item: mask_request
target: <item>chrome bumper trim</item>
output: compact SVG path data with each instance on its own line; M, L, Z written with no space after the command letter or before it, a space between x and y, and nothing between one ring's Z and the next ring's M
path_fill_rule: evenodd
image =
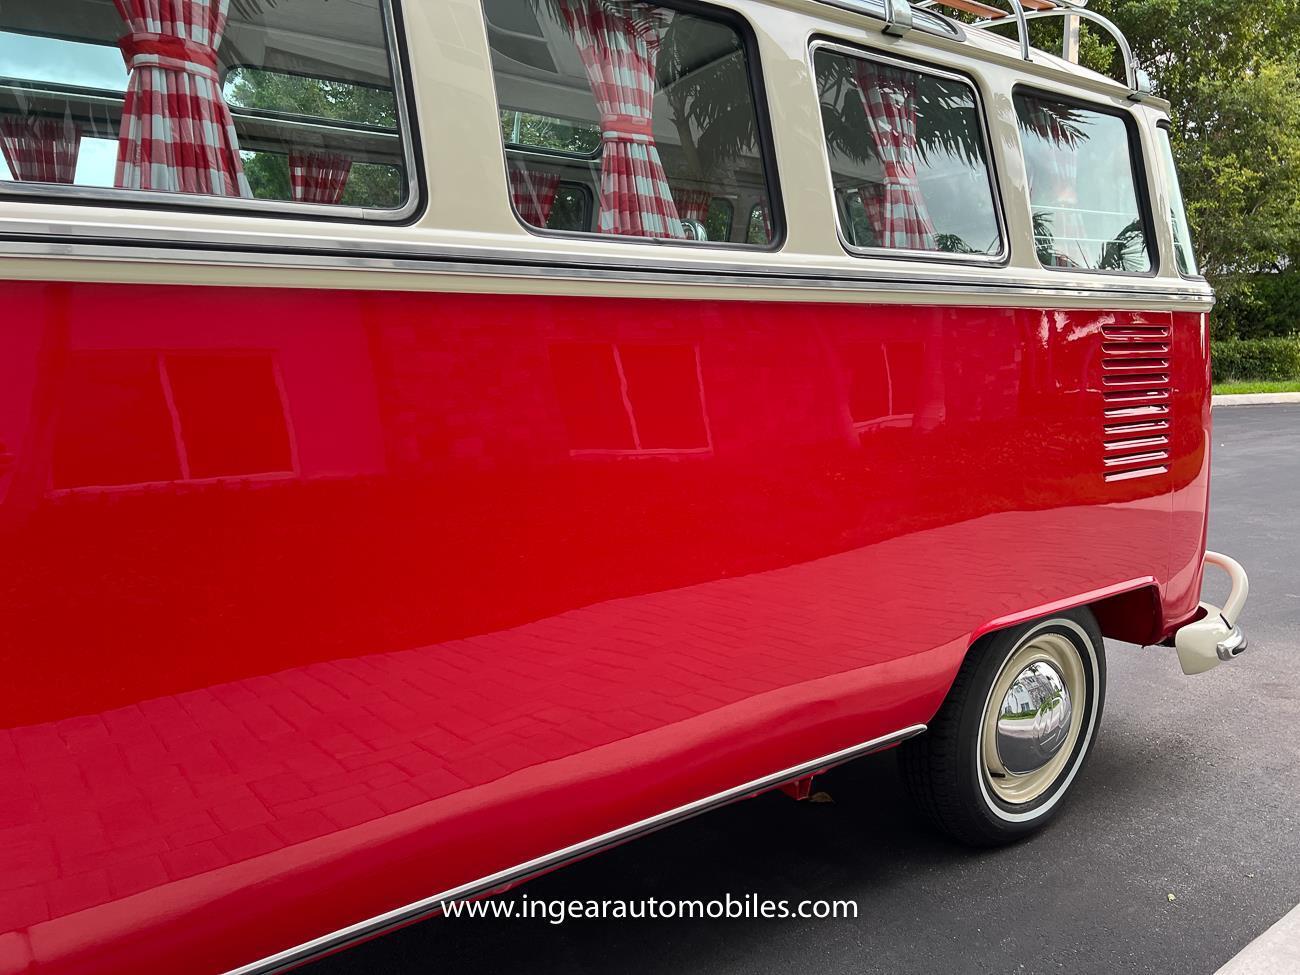
M1233 626L1230 635L1217 645L1217 656L1224 661L1228 661L1239 655L1247 649L1249 645L1248 639L1240 626Z

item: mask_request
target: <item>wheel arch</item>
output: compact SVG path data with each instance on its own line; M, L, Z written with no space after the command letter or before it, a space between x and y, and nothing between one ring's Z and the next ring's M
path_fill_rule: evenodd
M1104 637L1141 645L1159 642L1161 626L1161 607L1159 586L1152 576L1127 581L1076 595L1043 603L1012 613L992 618L972 632L968 641L967 654L986 636L1011 627L1073 609L1087 608L1092 611Z

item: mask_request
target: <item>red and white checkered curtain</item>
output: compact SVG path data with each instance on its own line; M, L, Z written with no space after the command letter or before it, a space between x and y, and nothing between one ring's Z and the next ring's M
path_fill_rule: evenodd
M113 0L129 31L119 42L129 73L120 132L115 182L117 187L230 196L252 196L242 168L233 121L221 89L217 56L230 0Z
M706 189L674 187L672 193L678 214L683 219L704 223L707 218L713 197L712 193Z
M14 179L25 182L73 183L82 133L71 119L29 116L7 116L0 119L0 149Z
M651 9L640 3L611 3L606 0L560 0L560 9L580 55L601 117L602 139L600 210L598 229L600 233L670 238L684 238L684 231L653 139L652 116L659 40Z
M548 170L531 167L519 162L513 162L509 168L510 190L513 204L522 219L532 226L546 227L552 211L560 180L559 174Z
M934 227L916 175L917 143L916 87L911 72L868 61L854 60L854 72L866 114L868 125L884 172L883 199L880 203L879 247L921 250L937 250Z
M299 202L334 205L340 203L345 190L352 165L352 159L343 153L318 150L293 149L289 155L290 188L293 200Z

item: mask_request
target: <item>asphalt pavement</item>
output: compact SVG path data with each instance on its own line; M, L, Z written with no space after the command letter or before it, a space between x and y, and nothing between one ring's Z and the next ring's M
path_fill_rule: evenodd
M1300 901L1300 405L1217 408L1210 545L1243 561L1253 587L1243 622L1252 640L1251 650L1231 664L1193 679L1182 676L1172 651L1110 643L1108 700L1100 741L1062 817L1046 831L1010 849L971 853L924 829L907 802L892 753L864 759L817 780L833 801L810 803L769 795L706 815L531 882L509 896L537 899L718 898L756 892L767 899L851 899L861 906L856 920L513 921L436 918L305 968L312 975L448 973L781 973L924 975L931 973L1056 973L1114 975L1213 973Z

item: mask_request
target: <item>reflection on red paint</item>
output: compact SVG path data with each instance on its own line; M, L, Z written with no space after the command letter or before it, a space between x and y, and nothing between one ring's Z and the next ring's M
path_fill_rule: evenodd
M0 435L14 459L0 470L0 715L0 971L215 972L721 790L932 717L974 632L1056 601L1153 586L1165 630L1195 611L1204 527L1208 405L1201 316L918 307L692 302L496 296L213 289L178 322L175 288L11 283L0 287L15 324L0 334ZM1104 479L1101 326L1156 321L1173 326L1173 464L1166 475L1107 484Z

